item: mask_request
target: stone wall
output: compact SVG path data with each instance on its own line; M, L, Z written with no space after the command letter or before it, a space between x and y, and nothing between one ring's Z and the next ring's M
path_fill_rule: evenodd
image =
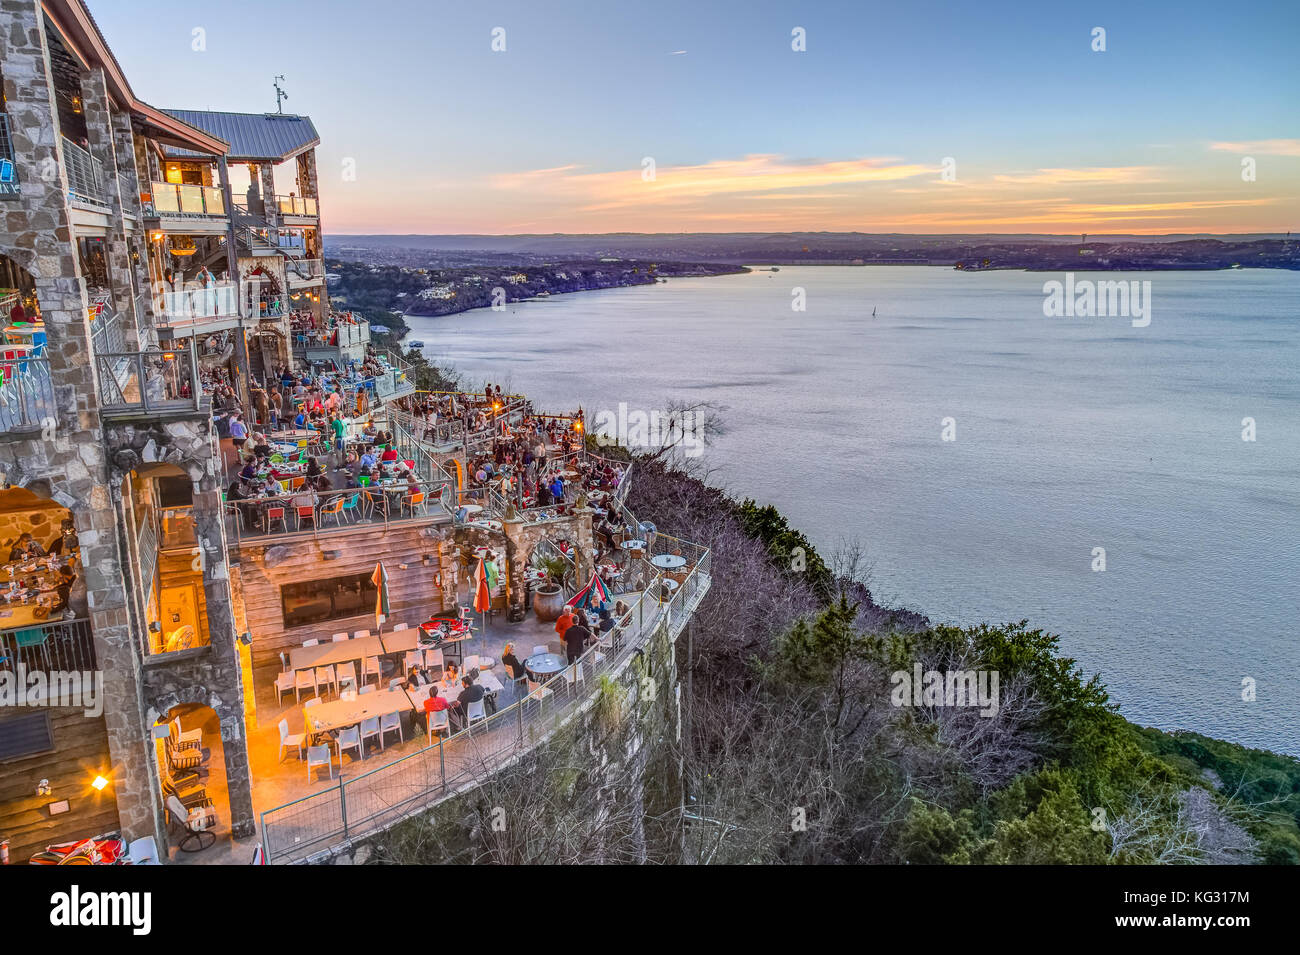
M60 135L41 6L38 0L3 0L0 48L7 106L21 195L0 201L4 223L0 250L32 275L47 331L47 349L56 411L36 432L0 434L0 468L10 483L32 488L68 507L76 523L97 659L105 674L105 714L103 719L114 769L113 784L121 828L131 838L160 831L153 793L151 763L144 746L137 648L124 593L128 587L98 414L96 379L90 353L86 288L74 250L66 174L60 160ZM99 138L106 115L101 109L89 119ZM100 733L98 725L88 725L87 733Z

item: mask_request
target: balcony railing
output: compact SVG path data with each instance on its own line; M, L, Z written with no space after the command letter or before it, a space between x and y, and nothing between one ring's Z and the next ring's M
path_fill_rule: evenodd
M91 328L92 342L95 353L118 353L126 350L126 344L122 316L115 310L106 293L89 307L88 316Z
M153 181L151 185L152 207L146 209L146 215L151 214L156 217L225 217L226 213L223 192L220 187L170 183Z
M202 393L196 367L197 363L191 338L188 348L131 352L96 356L99 385L100 411L106 415L136 415L141 414L196 411L201 408Z
M275 201L280 215L307 216L314 217L318 216L317 198L312 197L282 196L276 196Z
M174 330L187 329L200 329L241 317L240 292L237 283L222 283L210 287L185 289L163 292L155 298L155 321L158 326Z
M409 521L445 518L453 492L450 477L434 481L421 479L418 483L423 500L413 497L405 484L315 492L300 490L270 497L226 502L225 507L227 537L237 544L303 536L318 537L353 526L363 526L381 534L391 525Z
M290 282L299 281L307 281L323 279L324 275L324 267L322 259L305 259L301 260L286 260L286 277Z
M63 137L62 142L65 170L67 175L70 201L79 201L107 209L108 205L105 193L105 175L102 163L96 159L84 148Z
M94 671L98 669L92 632L89 619L51 620L27 627L13 629L0 632L0 670L16 672L19 664L29 671L53 672L58 671L65 673ZM50 691L57 696L59 689L51 686Z
M20 194L19 180L15 155L10 134L9 120L6 113L0 111L0 199Z
M42 430L47 424L57 421L57 412L48 358L14 356L0 359L0 433Z

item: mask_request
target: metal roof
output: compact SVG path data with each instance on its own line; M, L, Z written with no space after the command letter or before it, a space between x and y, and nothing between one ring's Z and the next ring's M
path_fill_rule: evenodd
M280 162L320 143L319 135L309 117L290 114L266 113L243 113L191 110L164 109L165 113L231 144L226 158L231 161ZM170 158L205 158L203 154L169 146L164 152Z

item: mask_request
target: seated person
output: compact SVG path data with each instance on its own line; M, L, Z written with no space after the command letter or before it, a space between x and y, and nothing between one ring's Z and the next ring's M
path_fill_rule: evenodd
M449 705L445 698L440 696L440 691L437 685L433 685L430 690L428 698L424 701L423 708L426 715L426 728L431 717L431 714L449 709Z
M432 681L423 667L417 665L413 665L408 672L406 681L408 689L414 689L418 687L429 685Z
M28 556L32 555L31 547L34 545L40 550L39 545L35 545L35 541L30 533L22 533L14 543L8 557L9 562L14 562L26 560Z
M395 462L398 460L398 454L395 448L390 445L389 444L383 452L380 459L382 463Z
M485 695L483 687L473 682L468 675L461 678L462 690L459 697L451 706L452 714L462 728L468 723L468 708L470 703L482 701Z
M514 653L514 643L507 643L503 649L503 653L501 658L501 662L508 670L512 678L516 680L524 678L527 675L523 664Z

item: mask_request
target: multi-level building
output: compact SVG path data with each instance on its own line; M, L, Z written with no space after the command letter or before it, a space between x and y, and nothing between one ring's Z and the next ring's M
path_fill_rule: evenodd
M365 655L356 670L303 664L303 652L329 629L335 641L364 634L376 620L375 564L386 563L390 616L409 621L456 609L469 553L496 548L504 565L501 600L521 619L532 553L564 532L575 578L591 572L592 516L580 503L564 515L518 512L494 495L477 500L486 520L465 524L466 462L472 435L425 436L422 423L388 407L414 390L398 357L371 348L368 325L331 311L322 260L315 127L305 116L156 109L136 96L82 0L6 0L0 7L0 217L0 298L7 314L0 368L0 560L0 662L0 841L18 862L51 844L112 831L152 839L165 852L189 823L168 812L179 774L203 762L202 798L229 843L257 834L275 858L298 859L400 818L386 796L403 773L408 809L464 787L469 769L453 750L399 737L407 752L388 773L322 782L285 759L286 723L305 720L299 702L304 674L313 676L312 693L341 695L343 674L383 682L405 661L386 647L386 671ZM281 366L341 374L354 429L379 410L413 476L398 491L327 490L310 506L273 498L264 507L223 500L232 450L214 426L213 387L229 383L242 398ZM653 600L638 592L622 643L584 657L590 676L620 672L661 624L675 635L708 587L708 552L663 536L651 546L689 569ZM545 687L498 714L491 728L521 746L543 737L539 721L563 718ZM521 420L523 404L487 409L497 429ZM232 195L231 167L248 169L245 194ZM347 798L374 806L365 818L342 810ZM202 742L178 747L182 732Z

